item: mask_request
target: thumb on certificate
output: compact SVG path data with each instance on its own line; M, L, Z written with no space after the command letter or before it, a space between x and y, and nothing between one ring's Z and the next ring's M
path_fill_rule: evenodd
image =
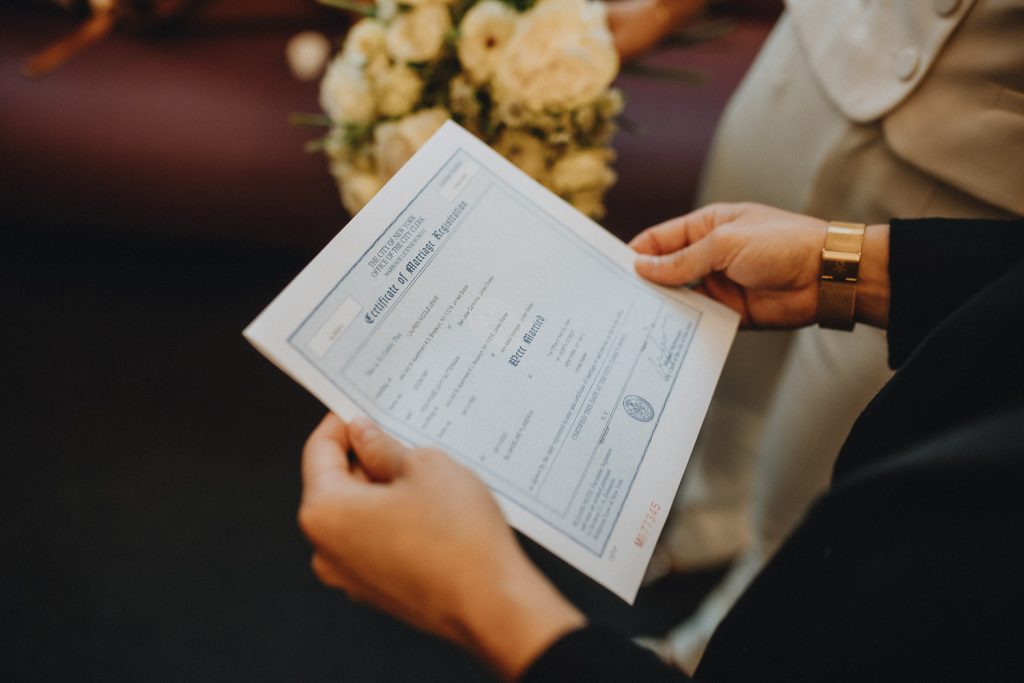
M716 259L713 247L714 240L707 237L686 247L663 256L647 255L639 255L635 261L635 268L638 274L647 279L663 285L683 285L698 280L711 272Z
M401 442L386 434L372 421L364 417L356 417L349 424L351 440L360 466L374 482L389 482L401 474L407 448Z

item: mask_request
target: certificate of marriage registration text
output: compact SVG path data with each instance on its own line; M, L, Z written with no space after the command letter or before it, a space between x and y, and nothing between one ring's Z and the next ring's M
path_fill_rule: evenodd
M343 418L364 413L407 443L439 447L476 472L492 490L511 524L631 603L675 493L736 330L736 315L692 291L669 291L642 281L632 271L632 252L618 240L540 186L457 125L448 122L244 333L259 349Z

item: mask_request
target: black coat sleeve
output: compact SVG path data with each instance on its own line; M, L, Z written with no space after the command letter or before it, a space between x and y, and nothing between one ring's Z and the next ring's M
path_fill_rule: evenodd
M923 219L892 221L890 236L890 364L902 365L928 336L932 337L865 412L842 450L849 482L832 491L800 527L720 626L697 673L699 680L874 680L889 669L893 680L927 680L927 675L899 676L904 669L913 673L956 670L937 653L974 667L986 654L982 647L1010 631L978 625L997 612L993 625L1007 621L1003 608L985 610L993 594L1003 606L1006 577L982 571L959 578L953 572L978 569L967 558L988 558L994 548L1017 548L1015 532L1003 537L1020 499L995 493L997 485L1017 492L1021 487L1006 463L1020 463L1016 450L986 469L987 460L974 454L974 445L1002 443L1017 449L1017 434L987 433L964 445L949 438L937 442L965 461L962 472L951 467L945 451L926 458L913 449L901 460L899 451L976 415L994 415L1019 402L1020 370L1007 371L1006 360L1018 356L1024 293L1024 220L1006 221ZM665 683L690 680L620 635L600 626L589 626L563 636L533 663L521 679L527 683L590 681ZM971 623L979 638L971 642L957 627ZM926 616L938 606L945 609L935 621ZM883 505L889 489L894 490L892 507ZM981 478L972 496L969 477ZM984 513L967 514L975 501ZM970 301L988 287L982 301ZM1001 424L1019 425L1019 418Z
M894 369L901 365L933 328L982 289L1021 262L1024 257L1024 220L929 219L893 219L890 224L890 247L889 266L891 290L888 332L889 364Z
M532 664L520 680L524 683L564 683L568 681L581 681L665 683L678 683L690 680L679 671L665 664L655 655L605 627L590 625L569 633L557 641Z

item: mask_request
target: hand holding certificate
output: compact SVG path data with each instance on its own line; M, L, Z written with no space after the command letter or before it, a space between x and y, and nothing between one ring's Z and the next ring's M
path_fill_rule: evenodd
M245 331L247 339L343 418L366 415L406 443L439 448L476 473L488 485L510 523L629 602L633 600L684 469L736 329L737 314L691 291L661 289L637 277L632 270L633 252L456 125L449 122L417 154Z

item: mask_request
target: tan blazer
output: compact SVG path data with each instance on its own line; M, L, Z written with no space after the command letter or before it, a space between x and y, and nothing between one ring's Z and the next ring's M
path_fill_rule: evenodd
M867 148L849 158L833 158L809 208L834 206L846 178L876 174L876 182L892 183L895 192L902 186L907 194L902 200L875 199L895 211L894 215L977 215L1024 214L1024 1L1006 0L789 0L786 5L793 19L796 37L824 94L854 125L840 147L862 144Z
M897 216L1004 217L1024 214L1024 0L788 0L786 10L723 115L705 170L700 202L754 200L834 220L882 222Z

